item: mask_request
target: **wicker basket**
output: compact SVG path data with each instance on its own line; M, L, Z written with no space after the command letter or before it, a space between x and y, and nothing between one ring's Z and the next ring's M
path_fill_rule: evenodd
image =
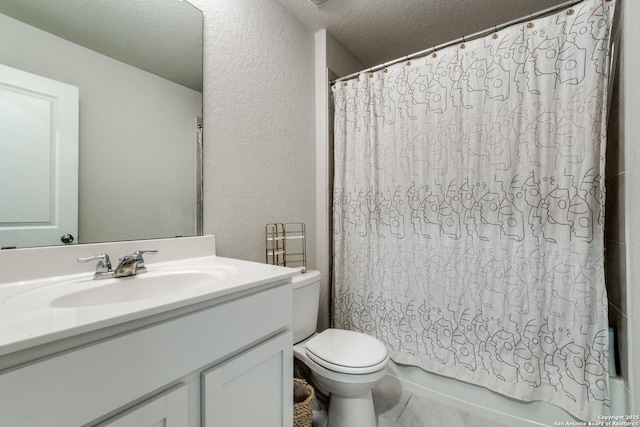
M308 384L305 380L294 378L294 400L293 419L294 417L293 427L312 427L312 413L315 394L313 387Z

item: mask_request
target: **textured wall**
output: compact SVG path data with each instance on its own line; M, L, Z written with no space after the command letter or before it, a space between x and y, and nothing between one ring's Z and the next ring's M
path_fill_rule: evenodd
M623 50L618 48L617 57L617 68L614 77L614 84L611 96L611 109L609 114L606 169L606 187L607 191L606 206L605 242L606 252L606 280L609 303L609 323L615 328L617 336L619 356L618 370L625 383L629 385L628 332L628 320L626 286L626 254L625 217L624 213L625 205L624 191L626 174L624 155L625 150L624 115L626 104L624 89L626 83L621 80L623 68L625 64L621 55ZM619 38L620 42L625 43L625 38L621 33L620 22L614 32Z
M637 414L640 409L640 365L633 355L640 351L640 332L637 310L632 309L640 304L640 292L632 279L638 275L637 248L640 237L640 227L637 219L640 211L636 196L640 190L640 178L637 167L640 157L635 140L640 131L640 125L637 118L640 107L640 89L632 80L640 68L640 51L637 45L640 38L640 31L634 23L634 17L640 17L640 6L637 2L621 1L618 5L621 18L617 32L620 36L614 87L611 96L611 106L608 129L606 184L607 189L606 232L606 250L607 286L609 302L609 318L617 333L620 362L620 372L625 384L629 399L628 413Z
M313 35L274 0L190 0L193 4L203 10L205 16L204 155L204 233L215 234L219 255L264 262L264 225L270 222L305 222L307 227L307 252L310 266L314 268L315 252L315 223L314 54Z
M320 330L330 327L331 270L332 266L332 219L333 137L333 104L330 98L329 80L358 71L363 68L341 44L326 30L321 30L315 33L316 125L316 192L317 196L316 211L316 242L317 268L322 275L318 324Z
M634 309L640 305L640 288L635 282L640 274L640 265L638 261L640 254L640 201L637 196L640 192L640 151L638 147L638 140L640 133L640 86L636 81L640 66L640 29L637 25L637 18L640 18L640 2L629 0L623 0L619 3L622 8L622 46L620 74L621 80L621 95L620 113L621 123L619 127L622 131L621 139L624 150L620 156L624 161L625 173L620 185L624 188L620 190L625 202L620 205L626 223L623 230L625 234L626 278L626 288L621 288L626 302L624 326L628 328L627 335L628 344L629 380L628 384L631 394L630 414L638 414L640 410L640 365L637 356L640 352L640 312Z

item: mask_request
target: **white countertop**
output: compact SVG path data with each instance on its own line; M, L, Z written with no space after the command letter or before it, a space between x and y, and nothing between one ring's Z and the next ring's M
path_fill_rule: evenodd
M146 262L149 276L167 270L176 271L178 265L189 271L204 271L208 270L225 271L225 277L206 285L182 290L165 295L109 304L63 307L50 304L58 298L69 293L106 285L100 280L92 280L93 273L88 273L0 284L0 356L70 337L200 303L254 290L277 281L282 281L298 274L297 270L252 262L214 256L207 256L159 263ZM108 280L129 280L125 278Z

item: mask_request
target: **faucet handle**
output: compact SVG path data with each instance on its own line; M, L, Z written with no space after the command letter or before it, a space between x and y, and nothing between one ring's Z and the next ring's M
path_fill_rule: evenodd
M146 267L144 263L145 262L143 257L141 256L144 254L150 254L154 255L158 253L158 250L136 250L132 255L137 258L138 258L138 262L136 268L136 274L138 274L143 273L147 271Z
M137 250L132 254L136 256L141 256L146 253L153 254L157 254L158 252L158 250Z
M96 269L96 275L100 273L106 273L111 272L111 263L108 254L99 254L101 255L96 255L84 257L77 258L77 261L83 263L96 260L98 261Z

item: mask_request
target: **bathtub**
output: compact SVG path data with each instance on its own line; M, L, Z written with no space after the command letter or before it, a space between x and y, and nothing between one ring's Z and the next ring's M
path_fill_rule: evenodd
M493 392L485 388L427 372L417 367L398 364L390 361L388 374L395 382L399 382L404 390L426 398L463 409L467 412L507 425L518 427L533 427L567 425L568 421L578 421L562 409L545 402L521 402ZM620 378L610 378L612 414L626 414L624 385Z

